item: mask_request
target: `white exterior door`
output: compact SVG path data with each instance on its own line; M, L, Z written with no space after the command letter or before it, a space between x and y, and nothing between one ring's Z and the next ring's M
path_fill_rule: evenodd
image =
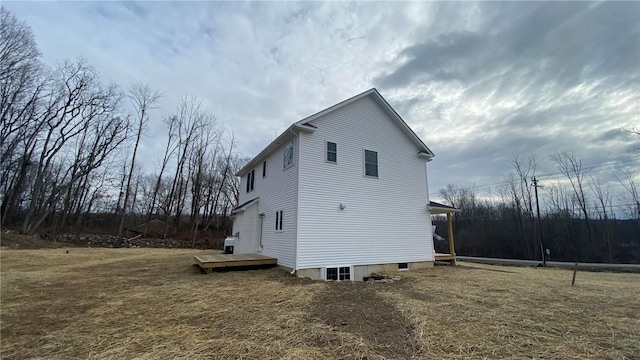
M242 229L240 232L234 253L244 254L260 252L259 241L260 243L260 222L261 220L258 214L258 202L255 203L246 208L242 215Z

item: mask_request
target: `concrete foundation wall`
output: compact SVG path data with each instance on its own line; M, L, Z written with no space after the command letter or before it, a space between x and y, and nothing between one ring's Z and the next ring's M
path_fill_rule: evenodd
M360 265L352 266L352 279L355 281L363 281L363 278L369 276L373 273L389 273L398 272L398 263L391 263L389 264L382 264ZM310 269L300 269L296 271L296 276L301 277L306 277L317 280L323 280L323 268L312 268ZM409 263L409 271L434 267L434 262L428 261L426 262L413 262Z
M305 277L317 280L321 280L322 278L322 273L321 268L313 268L311 269L300 269L296 271L296 276L301 277Z

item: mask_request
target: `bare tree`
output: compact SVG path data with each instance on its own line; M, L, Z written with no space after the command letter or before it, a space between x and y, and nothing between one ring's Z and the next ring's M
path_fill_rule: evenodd
M164 119L165 124L168 126L168 132L167 141L159 173L157 176L150 204L149 205L147 214L146 223L143 235L146 236L147 234L152 214L155 212L157 203L163 180L164 173L178 146L175 134L178 122L177 116L170 116Z
M122 236L125 219L129 201L131 186L132 175L136 164L136 158L141 136L145 127L149 120L149 111L153 109L156 102L160 99L161 95L158 91L151 89L148 85L138 84L134 84L128 92L128 96L135 111L137 121L136 136L126 182L124 199L121 211L121 218L119 228L118 235Z
M592 230L590 222L590 215L588 209L588 202L584 189L585 175L582 169L582 162L572 153L562 152L564 153L556 153L551 155L551 158L556 164L561 173L569 180L574 195L582 214L587 231L587 235L590 245L594 246Z
M66 62L57 67L55 80L48 89L48 100L39 120L43 125L42 130L36 150L39 154L36 164L35 177L29 193L30 204L24 217L22 232L27 233L33 233L44 217L53 211L55 204L67 188L81 176L86 175L86 169L72 177L71 167L62 173L66 176L61 178L56 174L57 181L51 181L50 177L54 167L59 167L67 160L58 154L65 155L62 151L68 147L70 141L83 133L94 124L112 116L118 109L120 94L115 86L104 88L99 85L95 70L81 59L74 63ZM120 133L120 129L115 132Z
M33 163L33 157L36 138L43 124L36 122L39 102L44 95L43 90L47 83L40 60L40 54L30 28L25 24L19 21L8 11L4 8L0 7L0 163L0 185L2 201L1 210L3 224L7 219L7 214L13 212L17 198L24 189L26 177L30 167Z
M614 237L611 232L612 228L612 224L609 223L609 215L607 209L611 204L612 196L609 187L603 184L598 178L591 176L588 185L597 201L594 207L599 215L602 222L601 238L606 247L607 259L608 263L613 261L613 251L616 246Z
M210 219L215 217L216 221L220 217L216 216L219 210L219 205L222 193L227 190L227 183L231 178L235 178L235 174L231 172L231 161L235 146L235 137L233 133L230 134L228 151L222 163L222 160L217 169L218 185L215 191L212 206L212 210ZM212 169L212 179L215 179L216 175ZM206 228L210 227L210 222L208 222ZM212 163L212 168L216 164ZM235 194L236 198L239 193ZM210 185L215 185L215 182Z
M635 178L635 174L631 169L627 168L624 171L624 179L618 179L625 189L625 193L620 195L620 199L625 205L627 209L628 215L631 218L639 220L640 225L640 191L636 182Z
M537 164L535 157L531 156L525 159L517 155L512 155L510 162L516 173L505 176L505 183L504 187L509 196L514 207L515 216L517 220L519 232L519 237L524 240L525 250L527 258L537 258L539 248L536 244L535 233L533 230L534 226L533 200L531 180L535 175Z

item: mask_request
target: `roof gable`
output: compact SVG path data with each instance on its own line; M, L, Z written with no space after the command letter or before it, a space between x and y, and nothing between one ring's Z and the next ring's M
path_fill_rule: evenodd
M426 145L405 122L400 116L390 105L375 88L373 88L362 93L345 100L324 110L305 118L295 123L297 125L308 125L312 126L310 122L359 100L367 96L371 96L375 101L387 114L392 120L396 122L403 131L416 146L420 149L420 153L425 155L423 156L429 160L435 156L431 150Z
M404 121L399 115L380 94L375 87L362 93L352 97L294 123L289 127L240 170L236 174L236 176L242 176L251 169L256 166L273 151L280 147L284 142L289 140L289 138L293 138L296 131L314 132L317 127L309 123L312 121L346 106L367 96L371 96L375 101L387 114L391 120L395 122L403 132L416 146L419 150L418 155L429 161L435 156L431 150L426 145Z

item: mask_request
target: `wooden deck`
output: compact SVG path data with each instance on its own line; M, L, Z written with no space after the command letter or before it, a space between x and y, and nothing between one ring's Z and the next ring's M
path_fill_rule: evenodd
M259 254L211 254L209 255L198 255L194 257L195 263L207 273L211 273L213 268L224 268L231 267L236 268L243 267L267 265L276 265L278 259Z
M438 261L447 261L451 262L452 265L455 265L456 261L456 255L454 254L436 253L435 256L435 260Z

